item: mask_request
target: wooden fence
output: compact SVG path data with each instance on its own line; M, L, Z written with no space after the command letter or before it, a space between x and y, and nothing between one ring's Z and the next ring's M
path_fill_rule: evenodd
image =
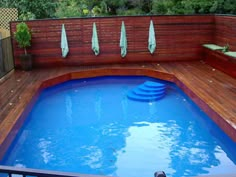
M219 45L224 46L227 44L229 44L230 50L235 51L236 51L236 16L222 16L218 15L220 16L215 16L215 19L214 42Z
M9 72L13 69L14 69L14 63L12 51L11 39L9 36L8 38L0 39L0 78L7 74Z
M27 21L27 23L32 30L32 45L29 49L29 52L33 54L34 60L34 66L48 66L71 65L83 65L94 64L117 63L138 62L149 61L164 61L197 60L201 54L201 44L213 42L214 38L213 32L214 28L214 16L207 15L205 16L147 16L117 17L78 18L62 19L39 20ZM128 44L128 52L125 58L121 58L119 45L121 26L121 21L125 22ZM66 59L61 57L60 39L61 35L61 27L63 23L65 25L69 47L69 54ZM157 44L156 50L152 56L148 50L148 37L150 20L153 20ZM100 48L100 54L96 57L91 49L92 28L93 22L96 22ZM16 66L19 66L19 55L24 52L18 48L14 40L13 41L13 45L15 61ZM15 30L17 22L11 22L11 29L12 35Z
M213 43L218 45L221 46L229 45L229 50L235 52L236 52L236 16L230 16L216 15L215 18L215 26L213 31L214 37ZM236 58L232 56L225 55L222 51L215 51L208 49L203 49L203 58L206 62L208 64L215 68L220 70L233 77L236 78Z

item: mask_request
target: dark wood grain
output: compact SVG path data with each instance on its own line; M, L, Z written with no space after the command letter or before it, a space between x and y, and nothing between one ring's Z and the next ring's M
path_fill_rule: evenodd
M215 16L215 20L214 39L215 43L219 45L224 46L227 44L229 44L230 50L235 51L236 51L236 16L223 16L217 15L219 16Z
M236 78L236 58L226 55L220 51L214 51L210 49L203 47L203 57L207 64L211 65L213 67L218 69L235 78Z
M28 51L34 55L34 66L50 66L73 65L109 64L110 63L130 63L150 61L154 62L159 61L167 61L198 60L201 53L201 44L208 43L212 43L214 38L213 32L214 28L214 16L209 15L205 16L188 16L140 16L128 17L84 18L62 19L28 21L27 23L32 30L32 45ZM128 44L128 52L126 58L121 58L119 45L121 25L122 20L125 22ZM65 24L68 42L70 51L67 58L63 59L61 56L60 41L62 24ZM156 50L152 56L148 50L148 37L150 20L153 20L155 30L157 45ZM96 22L100 48L100 55L96 57L91 49L92 26L93 22ZM16 66L19 67L19 55L23 52L13 40L13 45L15 61ZM15 30L17 22L11 22L11 31L12 35Z

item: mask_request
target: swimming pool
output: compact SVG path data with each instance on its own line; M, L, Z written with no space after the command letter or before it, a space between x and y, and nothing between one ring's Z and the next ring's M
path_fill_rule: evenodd
M168 176L191 176L203 174L213 174L236 173L236 157L234 149L236 145L177 87L171 83L147 77L98 77L100 78L74 80L43 90L32 111L26 121L19 134L6 155L0 164L33 168L77 172L82 173L119 176L123 177L152 176L155 171L160 170L164 170ZM127 92L146 81L150 80L167 84L166 96L160 100L152 102L142 102L131 100L127 98Z

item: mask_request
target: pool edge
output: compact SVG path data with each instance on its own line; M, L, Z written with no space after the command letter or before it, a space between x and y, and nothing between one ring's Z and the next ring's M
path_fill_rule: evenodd
M181 79L172 74L165 72L158 71L154 69L146 68L124 68L119 67L115 68L90 69L87 70L69 72L61 75L55 76L57 77L48 78L40 82L37 82L37 87L29 98L26 102L26 106L23 108L21 110L17 117L13 120L11 127L8 125L8 131L4 133L0 140L0 149L4 149L0 153L0 159L2 159L8 148L15 137L17 133L24 121L31 108L36 100L38 95L42 89L70 80L86 78L90 77L109 76L125 76L129 75L140 76L146 76L160 79L172 82L182 89L191 99L195 103L224 131L235 143L236 141L236 129L231 125L213 109L212 109L210 105L206 103L196 94L188 87L187 87L185 83L181 81ZM27 92L26 88L24 92Z

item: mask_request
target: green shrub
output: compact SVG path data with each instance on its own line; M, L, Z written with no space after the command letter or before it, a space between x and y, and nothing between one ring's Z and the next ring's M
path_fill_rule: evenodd
M26 48L30 46L31 46L31 32L28 26L25 22L20 22L22 23L17 24L16 28L16 32L14 33L14 37L20 48L23 48L26 55L27 55L27 51Z

